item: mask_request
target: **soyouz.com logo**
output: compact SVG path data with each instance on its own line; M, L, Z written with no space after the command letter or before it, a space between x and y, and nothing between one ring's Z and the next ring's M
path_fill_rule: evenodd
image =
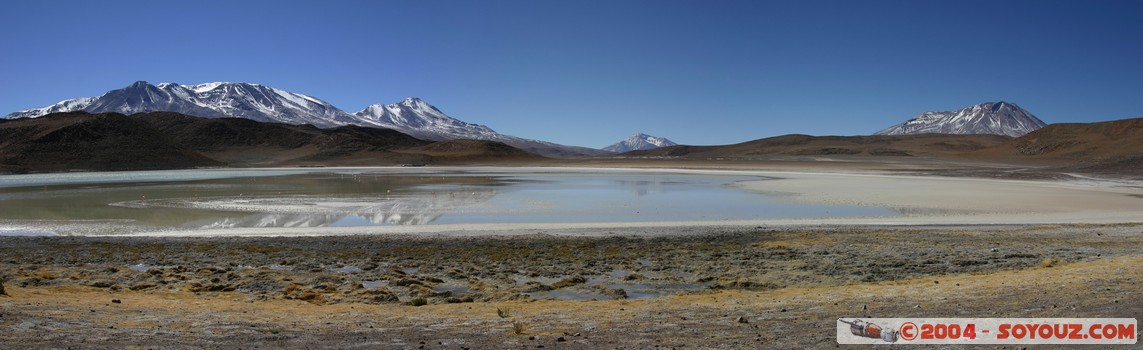
M837 340L839 344L884 344L888 343L905 344L1136 344L1140 333L1137 320L1133 318L922 318L842 318L837 320Z

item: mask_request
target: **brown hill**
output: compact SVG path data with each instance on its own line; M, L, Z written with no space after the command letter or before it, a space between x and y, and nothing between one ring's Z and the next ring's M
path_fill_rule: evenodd
M307 125L302 126L259 122L240 118L201 118L166 112L144 113L128 116L114 113L96 114L75 112L55 114L33 119L6 120L0 123L0 172L32 172L73 170L122 170L167 169L224 166L351 165L425 164L471 160L543 159L500 143L484 141L450 141L434 143L417 139L394 130L353 126L323 129Z
M1070 123L1052 124L1026 135L974 153L974 155L1018 162L1033 162L1080 170L1116 172L1128 171L1133 172L1143 171L1143 118L1130 119L1093 123Z
M1108 122L1052 124L1018 138L993 135L960 135L934 134L887 136L829 136L787 135L722 146L676 146L624 153L620 157L659 157L689 159L724 159L757 160L803 158L840 158L874 160L889 157L911 157L944 161L1004 163L1053 170L1139 175L1143 173L1143 119L1129 119Z
M408 149L408 151L427 155L442 160L487 160L492 159L515 160L540 160L544 158L500 142L477 140L449 140L437 142L427 145Z
M777 156L857 156L880 157L892 156L901 157L938 157L970 152L995 146L1010 140L1010 137L994 135L947 135L943 134L858 136L812 136L795 134L762 139L737 144L720 146L673 146L644 151L625 152L622 156L643 157L719 158L765 158Z
M310 125L296 125L260 122L241 118L198 118L170 112L141 113L133 116L150 123L179 144L218 160L237 166L312 164L331 162L341 164L345 161L356 164L373 161L389 164L424 162L424 157L395 153L390 150L425 145L430 143L390 129L369 128L356 126L346 126L330 129L319 129Z
M15 120L0 124L0 172L88 170L144 170L219 166L224 164L179 145L163 135L151 125L143 121L118 114L106 114L92 115L84 112L55 114L37 119Z

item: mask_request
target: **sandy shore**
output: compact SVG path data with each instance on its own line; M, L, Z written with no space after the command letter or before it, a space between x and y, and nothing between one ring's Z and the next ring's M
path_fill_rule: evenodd
M973 178L850 173L787 173L765 172L759 174L776 178L771 180L740 183L744 188L786 198L797 202L840 204L885 207L904 213L904 217L888 219L830 219L823 222L834 224L1013 224L1090 223L1143 222L1143 183L1121 180L1105 180L1079 177L1069 180L1008 180Z

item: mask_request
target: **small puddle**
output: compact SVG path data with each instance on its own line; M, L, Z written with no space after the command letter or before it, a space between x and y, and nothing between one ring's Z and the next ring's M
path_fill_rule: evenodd
M703 290L707 289L714 282L708 282L704 283L663 284L641 283L636 284L618 283L605 284L606 288L617 289L623 289L626 293L628 299L643 299Z
M345 266L343 267L330 269L332 272L337 273L342 273L346 274L353 273L360 273L364 271L360 268L355 266Z
M57 236L57 234L52 232L44 231L33 230L13 229L0 229L0 236Z
M363 281L361 284L363 288L380 288L385 287L388 285L388 281L383 280L379 280L377 281Z

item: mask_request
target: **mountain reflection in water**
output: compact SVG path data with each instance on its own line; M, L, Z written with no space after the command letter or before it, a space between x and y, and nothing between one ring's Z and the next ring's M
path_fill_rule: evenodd
M443 169L384 169L364 168L325 170L206 170L48 175L28 177L0 176L0 235L35 233L70 235L125 235L165 231L216 232L246 228L288 228L471 224L706 221L897 215L887 208L799 203L742 189L737 182L767 180L757 175L689 174L641 171L485 168Z
M186 228L206 229L280 227L312 227L378 225L417 225L430 224L446 213L487 202L496 195L496 191L485 189L470 189L463 191L453 191L409 194L398 197L370 198L321 198L309 196L258 198L218 198L207 200L189 200L157 201L150 203L134 202L133 207L156 206L238 212L254 212L255 214L239 217L226 217L200 220L184 224Z

